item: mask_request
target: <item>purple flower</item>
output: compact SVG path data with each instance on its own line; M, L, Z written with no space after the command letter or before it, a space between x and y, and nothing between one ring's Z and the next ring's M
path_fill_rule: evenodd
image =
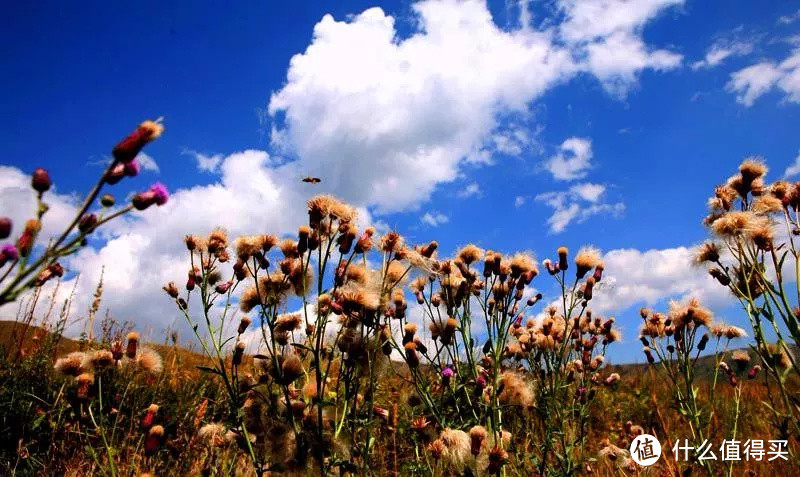
M487 380L486 379L483 375L481 375L477 377L476 382L480 388L484 388L487 384Z
M2 266L9 261L16 261L19 257L19 253L16 247L12 244L4 244L0 249L0 266Z
M160 182L156 182L150 187L150 191L154 194L155 202L158 206L164 205L169 199L169 194L168 190L165 185Z
M443 378L449 379L449 378L453 377L454 373L453 369L449 367L445 367L442 371L442 374Z
M133 177L139 174L141 167L139 163L135 158L132 161L124 163L124 173L126 176Z

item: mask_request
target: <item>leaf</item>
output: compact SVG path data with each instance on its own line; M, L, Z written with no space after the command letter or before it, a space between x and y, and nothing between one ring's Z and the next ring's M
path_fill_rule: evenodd
M220 375L221 375L220 371L215 368L213 368L205 366L197 365L196 368L204 372Z

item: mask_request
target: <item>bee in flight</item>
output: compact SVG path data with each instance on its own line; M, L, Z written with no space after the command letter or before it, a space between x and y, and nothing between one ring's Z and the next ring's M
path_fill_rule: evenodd
M321 182L321 179L317 177L314 177L308 176L304 178L301 181L307 183L316 184Z

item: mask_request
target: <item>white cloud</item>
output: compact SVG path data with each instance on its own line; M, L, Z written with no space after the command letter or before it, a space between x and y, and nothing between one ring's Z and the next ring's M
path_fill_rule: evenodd
M150 171L158 173L160 169L157 163L154 158L143 152L140 152L136 158L142 169L146 171Z
M788 25L800 19L800 9L795 12L791 14L780 16L777 21L778 24L784 25Z
M214 154L210 155L202 153L189 149L184 149L183 154L193 156L197 162L197 166L200 171L209 172L216 172L224 157L222 154Z
M586 15L586 2L561 2L568 18L560 30L524 28L507 31L497 28L484 1L421 1L411 6L418 20L416 30L403 39L398 36L393 19L378 8L369 9L347 21L337 21L328 14L315 26L312 43L304 53L292 57L285 87L271 96L267 112L281 123L273 129L272 144L301 158L312 174L325 172L336 188L346 192L345 198L359 203L372 199L380 212L398 211L425 201L438 183L454 180L463 161L488 162L492 150L515 154L521 152L521 142L504 131L497 131L498 114L525 114L530 102L541 96L545 91L585 70L605 82L631 85L641 69L674 67L677 56L664 50L648 51L641 38L642 26L665 7L679 2L627 1L602 10L606 15ZM586 21L594 22L619 9L634 14L596 29L590 37L576 35ZM625 57L623 62L611 57Z
M420 218L421 222L432 227L436 227L445 223L449 222L449 217L443 213L435 211L427 212Z
M790 166L788 166L784 173L783 177L784 179L795 176L800 173L800 153L798 153L793 162Z
M606 203L601 200L606 188L602 185L590 183L582 183L575 185L564 191L542 193L536 196L534 200L545 203L553 209L553 213L547 221L551 233L556 234L563 232L572 222L581 223L595 215L602 214L621 215L625 209L624 202Z
M570 188L571 191L584 200L594 203L598 201L606 189L604 185L589 183L585 183L581 184L578 184Z
M608 92L619 96L624 95L635 82L637 74L642 70L648 68L660 71L672 69L681 65L682 55L665 49L652 49L645 44L642 38L642 30L647 23L668 9L683 4L683 0L560 0L556 2L567 18L558 28L560 36L579 53L583 55L582 67L599 78Z
M0 204L2 204L0 215L10 218L13 223L12 237L16 237L22 232L26 220L35 218L37 207L36 196L31 187L31 176L13 167L0 165ZM60 194L55 184L44 196L44 201L49 207L42 224L40 239L44 241L58 236L74 217L77 212L77 198L71 195Z
M784 93L784 101L800 103L800 49L795 49L789 57L779 63L764 61L754 64L732 73L729 81L725 87L728 91L736 94L738 102L748 107L753 105L756 100L764 94L776 88Z
M735 41L731 42L719 41L711 45L706 53L704 58L691 64L691 68L695 70L714 67L720 64L729 57L736 56L743 56L752 52L754 47L753 43L745 41Z
M417 22L410 34L400 37L392 18L376 7L338 22L327 14L316 26L306 51L291 58L284 86L270 97L268 107L273 151L289 153L296 161L285 163L262 151L250 150L228 155L207 155L188 150L200 170L211 172L209 182L176 191L165 206L148 210L116 225L107 244L86 248L66 263L70 269L82 274L77 286L74 310L86 310L103 265L105 269L104 307L121 319L136 319L138 329L159 333L180 317L160 288L164 282L184 278L188 266L181 238L188 233L206 233L215 226L225 226L232 236L250 233L293 233L305 218L305 200L317 193L333 193L354 204L366 215L368 209L383 213L411 209L426 201L440 183L456 180L465 161L489 163L495 151L522 151L532 143L525 129L503 127L516 117L530 118L530 105L547 91L581 73L595 74L603 83L631 86L642 68L661 68L676 62L674 53L648 48L640 36L646 22L673 2L634 1L608 11L615 16L636 12L633 18L600 28L590 37L575 36L575 25L585 21L582 2L562 2L568 21L562 28L552 23L543 29L527 26L503 31L494 22L485 2L443 0L418 2L412 6ZM35 203L25 183L29 178L14 168L0 169L0 198L14 207L3 211L20 224ZM53 197L45 234L61 228L75 202L68 196ZM613 63L595 51L610 43L639 55L633 61ZM578 198L587 204L581 211L597 211L610 205ZM313 187L298 180L309 173L324 180ZM444 214L429 212L437 224ZM607 21L602 15L589 21Z
M676 247L642 251L635 249L618 249L607 252L603 258L605 270L601 283L603 289L596 294L592 302L592 307L607 313L614 313L622 311L633 306L650 306L661 300L668 298L684 298L690 296L695 296L708 305L721 305L729 302L730 298L728 291L711 277L704 268L693 265L694 250L688 247Z
M517 196L516 198L515 196L514 206L518 208L525 204L526 200L526 197L522 196Z
M556 180L571 180L583 178L591 167L591 160L593 156L591 140L587 138L572 137L567 139L560 145L560 149L558 153L548 159L545 163L545 167L553 176Z
M478 183L473 182L469 184L457 193L458 198L466 198L475 196L479 197L482 195L482 191Z

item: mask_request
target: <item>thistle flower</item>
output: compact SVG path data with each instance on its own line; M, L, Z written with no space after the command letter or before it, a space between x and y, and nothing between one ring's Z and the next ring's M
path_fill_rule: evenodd
M748 373L748 379L755 379L761 369L761 365L754 365L750 370Z
M498 473L502 467L508 460L508 453L504 450L498 445L495 445L491 450L488 457L489 465L486 471L490 474Z
M746 368L750 360L750 356L746 351L742 350L735 350L732 355L732 359L737 368L737 372L741 374Z
M358 254L363 254L368 252L372 249L373 245L372 237L373 237L375 231L374 227L367 227L364 232L361 236L356 243L354 251Z
M156 415L159 409L158 405L153 403L146 410L141 423L142 427L146 429L151 427L154 424Z
M76 377L77 385L77 397L80 399L85 399L88 397L91 387L94 383L94 376L90 373L85 372Z
M471 455L476 456L481 453L481 449L485 440L488 435L488 431L484 426L477 425L472 427L469 432Z
M32 188L41 194L49 190L52 185L52 181L47 170L43 168L39 167L34 170L31 181Z
M441 432L439 438L445 447L445 451L443 458L451 465L457 469L461 469L471 454L471 441L469 436L465 431L447 428Z
M239 341L234 348L232 359L232 365L237 366L241 364L244 352L246 345L243 341Z
M414 323L406 323L403 328L404 332L403 341L404 346L407 342L408 343L413 341L416 331L417 333L418 325Z
M419 358L416 351L417 347L413 341L405 344L404 346L406 358L409 366L413 369L418 367L420 363Z
M596 248L587 246L580 249L579 250L575 257L576 271L576 275L578 279L582 279L592 268L602 264L600 251Z
M156 182L146 191L137 194L133 197L132 202L133 206L138 210L144 210L153 205L161 206L168 202L169 196L169 192L165 185L159 182Z
M509 265L512 278L518 278L522 275L532 271L534 276L539 273L535 260L530 254L524 253L516 253L511 259Z
M209 445L220 445L225 442L223 438L226 432L226 429L224 425L219 423L211 423L203 426L198 430L197 435L199 441Z
M483 256L483 250L473 244L468 244L459 250L456 255L458 259L468 266L475 262L479 261Z
M717 262L720 257L719 249L716 243L712 242L705 242L697 248L695 256L695 262L699 264L707 262Z
M399 283L407 273L407 267L401 262L392 260L386 268L386 280L389 285L393 285Z
M31 219L26 222L23 232L18 239L16 245L16 249L18 250L19 256L26 257L31 253L36 237L41 229L41 222L35 219Z
M303 375L303 370L302 363L296 355L291 355L284 358L281 365L281 376L279 380L280 384L289 385Z
M643 347L643 353L644 353L649 364L654 364L655 360L651 350L648 346L644 346L646 347Z
M619 374L617 373L612 373L606 378L604 382L607 386L611 386L619 382L621 378Z
M68 354L65 356L55 361L54 369L59 373L72 376L77 376L87 370L83 366L85 355L83 352L76 351Z
M13 224L11 219L7 217L0 217L0 240L4 240L10 236L12 229L12 224Z
M558 266L558 270L563 271L568 270L568 251L567 247L562 246L557 249L558 259L559 257Z
M241 334L245 332L252 322L252 320L247 316L242 316L240 320L240 322L237 331L238 334Z
M163 441L165 432L163 427L160 425L156 425L150 428L145 439L144 447L146 456L150 456L154 454L158 449L161 445Z
M744 235L753 230L769 226L769 222L767 218L756 214L750 211L733 211L725 214L715 220L711 223L711 228L714 233L723 237L731 237Z
M757 157L749 157L740 164L739 169L741 175L744 181L751 184L753 181L762 177L767 173L767 167L761 159Z
M54 277L62 277L64 272L63 265L62 267L59 263L55 263L50 265L39 273L36 280L36 286L40 286L44 285L47 281Z
M116 340L112 342L110 349L114 360L116 362L120 361L123 357L124 353L124 347L121 341Z
M160 136L163 132L164 128L159 120L153 121L147 120L143 122L127 137L121 141L113 148L112 153L115 160L119 162L131 162L147 144Z
M594 277L590 277L586 279L586 281L583 290L583 299L587 301L592 299L593 295L593 289L595 282Z
M784 210L784 205L781 199L773 195L768 194L760 196L753 202L752 210L757 213L762 214L770 214L780 212Z
M137 353L137 349L139 341L139 334L136 332L130 332L127 337L127 343L126 356L131 359L134 359Z
M173 282L169 282L169 283L165 285L162 287L165 292L171 297L174 299L178 297L179 293L179 291L175 283Z
M441 439L436 439L429 444L426 448L428 452L434 460L439 460L447 449L445 445Z
M92 367L99 370L100 369L113 365L115 361L114 356L111 351L105 350L96 350L89 355L90 360Z
M379 248L384 252L391 253L400 250L404 248L404 239L398 232L394 231L390 231L381 237L379 243Z
M158 374L162 372L163 368L162 360L159 354L154 350L147 347L142 347L136 354L135 362L139 370L151 374Z
M761 348L761 354L765 361L771 366L778 369L788 369L791 365L791 359L784 348L784 347L778 344L769 343Z

